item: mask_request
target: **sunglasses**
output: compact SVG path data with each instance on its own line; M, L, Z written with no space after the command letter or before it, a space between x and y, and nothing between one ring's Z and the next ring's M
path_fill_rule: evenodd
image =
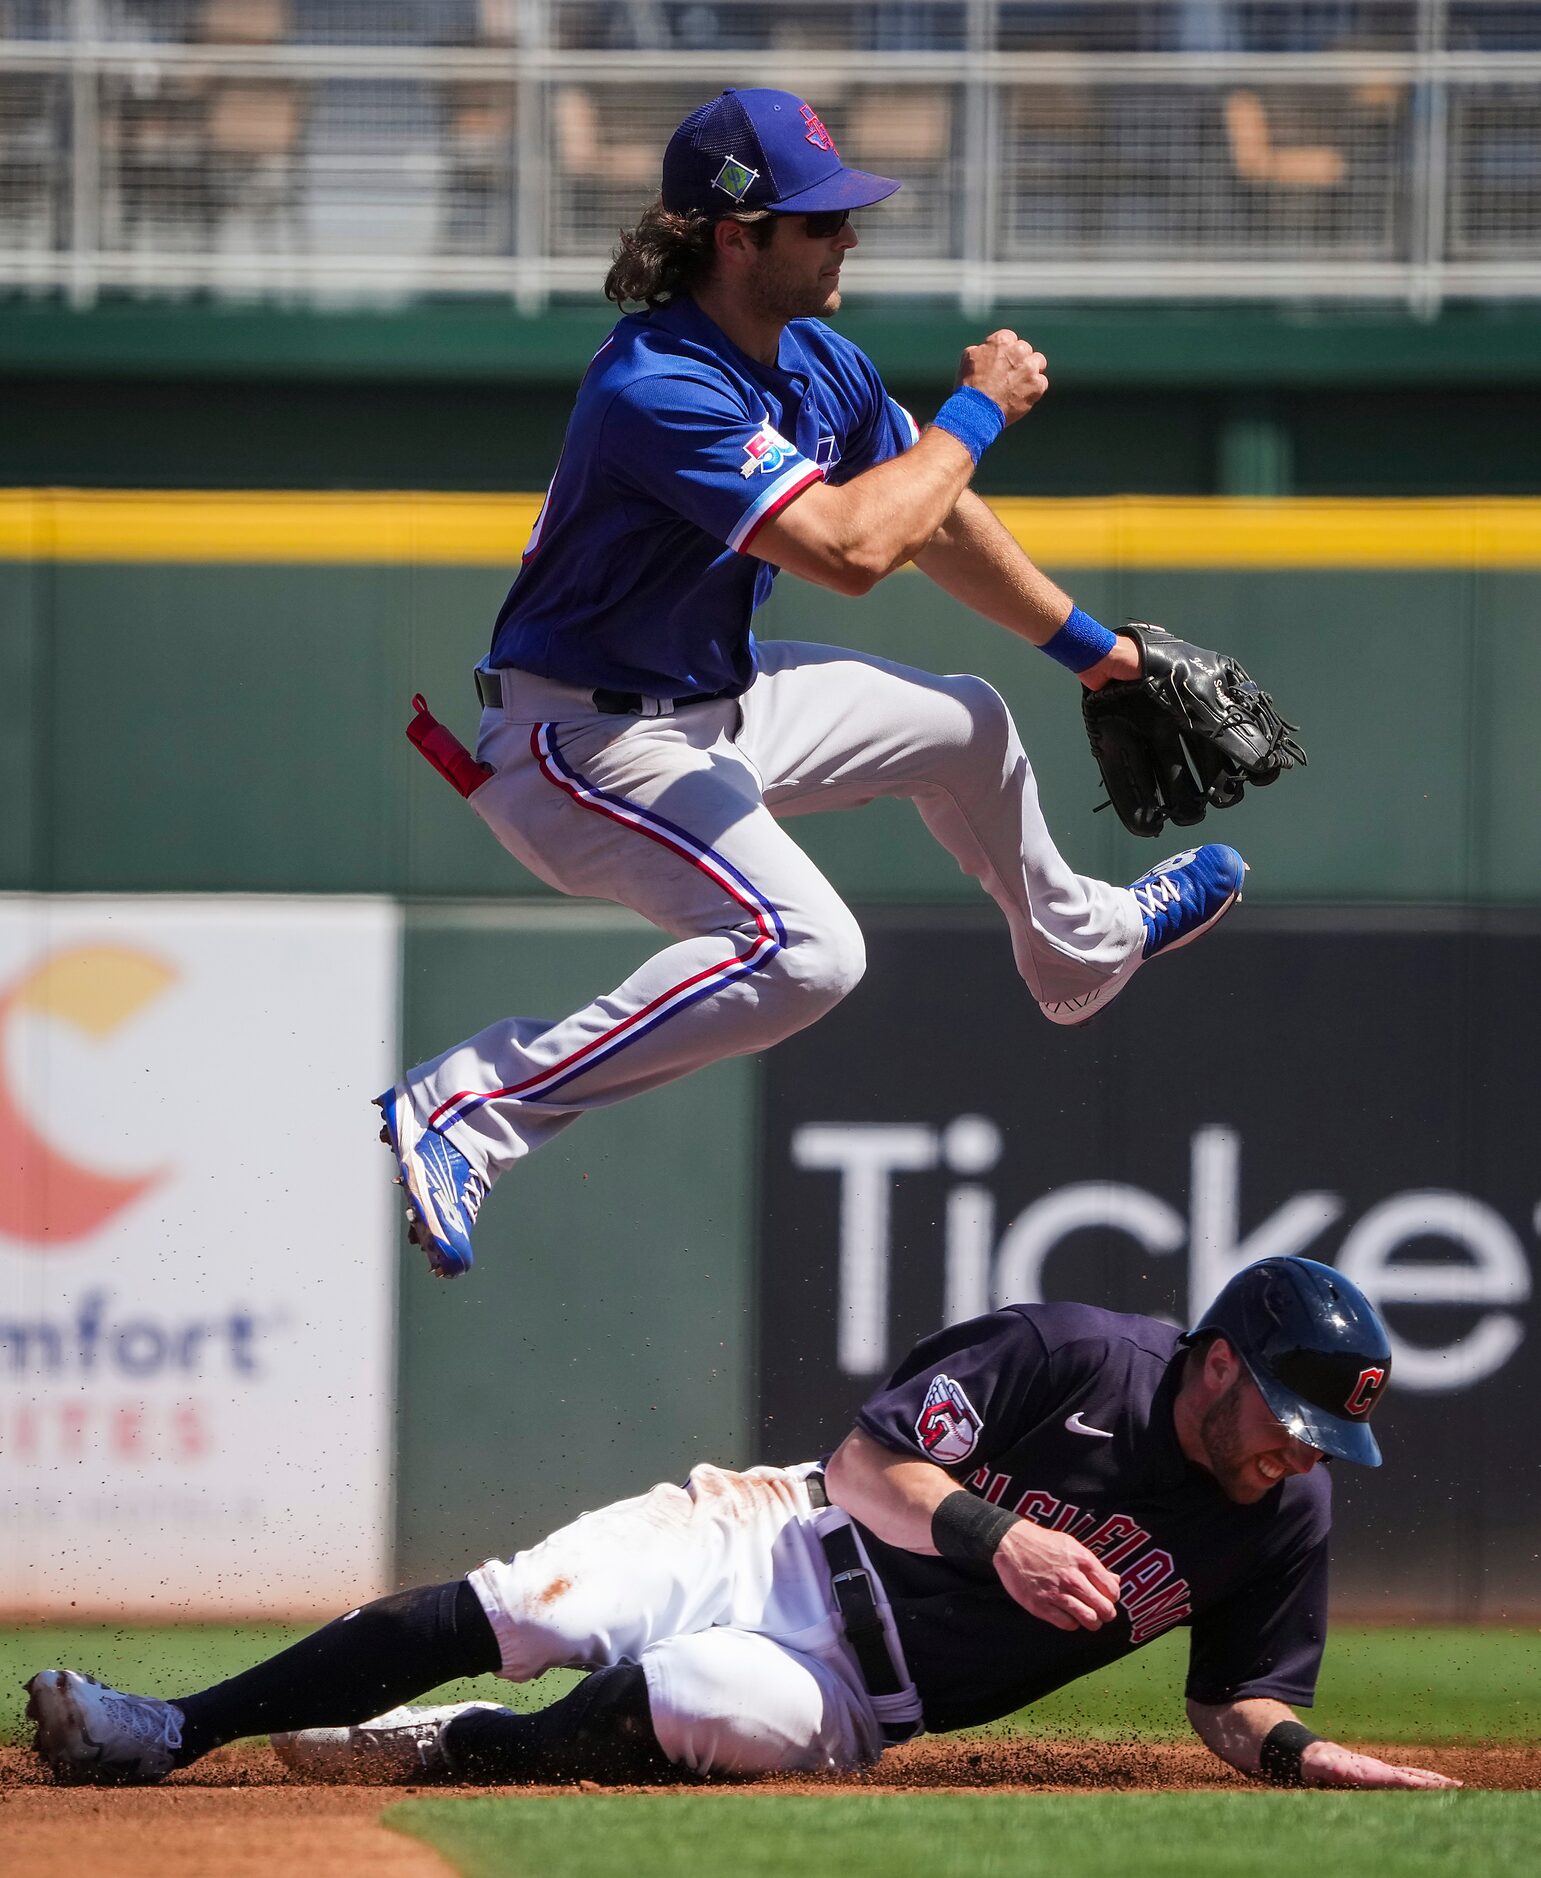
M834 209L825 211L806 213L801 216L807 236L814 239L830 239L839 234L849 221L851 211L844 209Z

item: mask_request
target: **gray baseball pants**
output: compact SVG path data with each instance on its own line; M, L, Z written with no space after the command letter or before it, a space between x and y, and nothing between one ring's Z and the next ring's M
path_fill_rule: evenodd
M503 846L541 880L567 894L599 898L634 909L673 939L615 988L566 1018L506 1018L409 1073L406 1083L420 1120L445 1132L489 1182L586 1111L653 1089L710 1062L763 1049L817 1020L857 984L865 966L864 940L851 910L780 823L799 814L859 806L881 796L911 797L930 831L1002 908L1020 975L1039 1004L1079 996L1128 965L1144 944L1143 920L1129 890L1075 874L1058 853L1040 809L1034 776L1005 703L989 684L969 676L938 676L866 655L811 644L766 642L757 679L740 699L697 704L652 717L602 715L584 690L504 670L502 707L484 710L476 755L497 772L469 798Z

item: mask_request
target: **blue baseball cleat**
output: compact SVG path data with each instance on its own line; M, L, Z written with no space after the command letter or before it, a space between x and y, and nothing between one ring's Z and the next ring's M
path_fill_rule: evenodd
M1240 898L1248 866L1236 850L1221 844L1210 844L1169 857L1130 885L1139 905L1147 932L1142 957L1148 959L1163 951L1177 950L1208 932Z
M1081 1025L1112 1001L1144 962L1163 952L1177 951L1209 931L1240 898L1248 866L1237 851L1220 843L1183 851L1158 864L1130 884L1145 926L1144 947L1093 990L1070 999L1040 1005L1051 1022L1066 1026Z
M392 1148L399 1170L398 1181L408 1196L408 1237L424 1252L436 1277L453 1278L469 1270L475 1261L469 1234L486 1193L486 1184L461 1152L442 1134L419 1126L406 1090L398 1085L375 1100L384 1120L380 1139Z

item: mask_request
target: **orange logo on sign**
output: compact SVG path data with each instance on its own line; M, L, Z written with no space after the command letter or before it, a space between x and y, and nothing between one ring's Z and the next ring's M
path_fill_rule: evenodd
M84 1238L150 1189L163 1177L164 1169L137 1175L113 1175L79 1164L47 1143L25 1114L0 1053L0 1233L35 1245L55 1245ZM168 965L142 952L114 946L90 946L57 953L0 991L0 1047L14 1015L25 1012L65 1022L93 1037L107 1038L168 989L177 975Z

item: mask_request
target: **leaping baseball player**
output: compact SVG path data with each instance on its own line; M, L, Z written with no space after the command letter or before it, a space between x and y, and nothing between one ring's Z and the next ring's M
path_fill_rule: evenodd
M156 1781L229 1740L271 1732L281 1759L305 1776L343 1780L614 1781L858 1768L916 1733L983 1725L1184 1625L1191 1629L1186 1710L1198 1737L1232 1768L1287 1786L1430 1788L1459 1784L1438 1773L1390 1764L1313 1734L1292 1711L1312 1701L1325 1638L1330 1457L1375 1466L1381 1457L1369 1423L1391 1369L1385 1330L1364 1295L1329 1267L1294 1257L1262 1260L1233 1278L1185 1336L1164 1322L1071 1304L1011 1306L923 1340L860 1411L853 1431L826 1462L739 1472L698 1465L688 1479L591 1513L538 1544L451 1582L392 1595L353 1611L264 1663L202 1692L170 1701L118 1692L72 1670L44 1670L27 1684L37 1750L61 1781ZM452 1678L493 1673L519 1682L565 1664L591 1673L550 1708L524 1716L488 1702L422 1709L398 1706Z
M647 1091L713 1061L766 1048L831 1010L863 974L863 938L849 908L782 826L789 817L902 795L1005 914L1020 975L1052 1023L1078 1025L1109 1005L1144 962L1205 934L1239 898L1246 865L1227 845L1190 848L1123 888L1077 874L1059 854L1040 809L1033 773L1003 699L978 677L940 676L822 644L756 643L750 622L783 568L837 595L860 595L906 564L1080 677L1090 738L1115 809L1137 834L1193 823L1303 759L1268 699L1235 663L1144 625L1108 631L1043 574L969 487L979 457L1048 390L1045 358L1014 331L996 331L963 353L956 387L923 433L887 394L872 362L823 322L840 307L842 265L858 240L849 215L891 196L900 183L848 167L813 108L789 92L727 91L688 116L667 144L660 197L623 240L604 290L620 306L632 304L587 368L548 493L475 681L483 707L475 762L462 750L448 768L501 845L552 888L633 908L672 939L623 983L561 1020L510 1017L412 1070L378 1100L418 1243L444 1278L471 1267L473 1223L490 1184L586 1111Z

